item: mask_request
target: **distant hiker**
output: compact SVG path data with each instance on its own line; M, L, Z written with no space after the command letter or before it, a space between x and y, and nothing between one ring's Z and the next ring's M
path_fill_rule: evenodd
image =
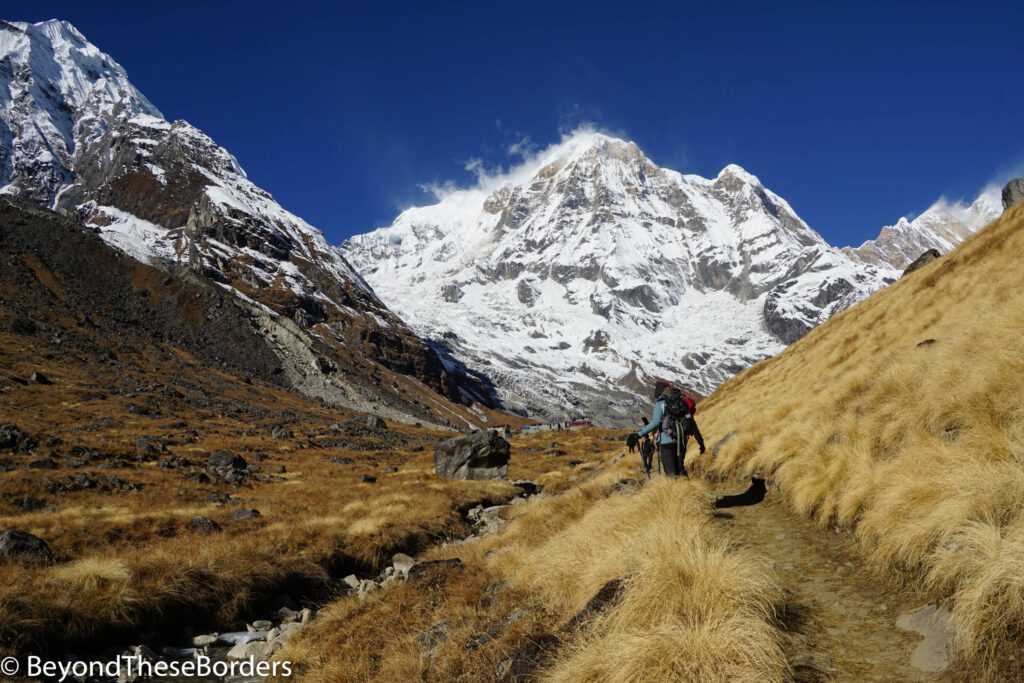
M630 454L634 452L638 444L639 440L638 434L634 432L629 434L626 440L627 449Z
M671 477L687 476L683 463L683 452L681 452L679 439L685 432L683 425L685 421L686 409L678 389L660 381L655 384L654 395L655 402L651 422L638 432L638 437L643 437L660 428L659 445L659 460L666 474Z

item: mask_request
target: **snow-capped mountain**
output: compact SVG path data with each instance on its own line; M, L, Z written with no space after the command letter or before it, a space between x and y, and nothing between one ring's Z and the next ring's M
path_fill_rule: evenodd
M1001 192L998 186L992 185L982 190L978 197L969 205L961 201L951 202L942 198L913 220L903 217L895 225L883 227L877 239L866 241L858 248L846 247L843 252L857 261L874 265L889 265L898 269L905 268L929 248L945 253L957 246L968 236L984 227L1002 213Z
M435 205L407 210L390 226L348 240L341 248L378 294L421 334L448 348L454 356L494 380L506 405L556 417L574 413L622 417L636 408L638 393L651 375L674 380L705 395L741 369L784 348L830 316L885 286L900 274L892 266L858 263L827 243L798 217L789 204L740 167L731 164L712 180L655 166L634 144L590 131L573 135L487 188L453 192Z
M54 20L36 24L0 22L0 193L26 199L77 218L96 229L109 244L142 261L181 276L200 277L218 284L251 309L254 323L275 340L286 371L280 380L301 391L365 410L378 402L401 404L421 417L425 408L399 395L398 383L376 375L380 369L411 376L456 401L481 397L470 381L447 370L435 351L414 335L380 300L323 234L277 204L270 194L250 182L234 157L186 121L169 122L129 81L124 70L67 22Z

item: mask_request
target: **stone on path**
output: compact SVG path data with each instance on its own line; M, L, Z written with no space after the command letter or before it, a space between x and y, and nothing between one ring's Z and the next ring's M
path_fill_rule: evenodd
M919 632L924 638L911 656L911 665L920 670L927 672L941 672L946 670L958 648L958 634L949 612L946 608L935 605L926 605L912 612L900 615L895 623L899 629Z

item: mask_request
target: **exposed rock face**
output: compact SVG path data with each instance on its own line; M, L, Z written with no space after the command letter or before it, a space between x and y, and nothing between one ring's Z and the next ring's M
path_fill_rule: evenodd
M0 309L23 333L62 337L64 348L72 348L95 362L119 362L81 338L75 325L58 324L55 320L79 320L93 330L102 330L107 337L140 347L169 344L183 348L209 366L292 388L300 384L339 404L342 399L369 407L385 416L428 423L439 418L413 402L424 394L398 394L389 383L396 376L381 367L376 377L365 369L367 358L359 353L333 352L338 369L329 378L310 371L301 353L310 342L316 351L330 352L317 337L307 337L305 343L291 341L300 334L292 322L281 317L275 319L232 295L220 286L185 269L170 274L129 257L102 241L100 237L74 220L34 206L0 197L0 286L5 291ZM27 452L36 447L36 440L16 427L0 427L0 452L10 449ZM424 386L406 383L405 387L416 388L443 406L444 402ZM154 457L163 447L158 439L144 450ZM293 438L289 428L280 425L277 436Z
M1024 198L1024 178L1015 178L1008 183L1002 190L1002 202L1004 210L1009 208L1015 205Z
M38 24L0 23L0 89L12 95L0 103L4 134L0 133L0 192L50 207L95 229L104 241L145 264L170 272L183 272L216 285L261 319L262 334L278 339L274 352L280 359L279 381L302 392L357 409L366 409L372 398L352 395L351 387L337 377L337 367L376 366L411 377L455 402L493 401L479 384L449 372L433 349L409 330L378 298L335 248L328 245L319 231L279 206L267 192L251 183L233 156L185 121L168 122L130 83L122 68L65 22L53 21ZM396 394L384 386L374 393Z
M450 439L439 444L435 449L435 464L436 474L445 478L478 480L489 479L507 479L510 448L510 444L493 430L478 431L468 436Z
M53 554L48 545L44 540L26 532L15 530L9 530L0 534L0 562L20 562L27 565L52 563L54 559Z
M842 250L856 261L874 265L889 265L898 270L904 269L924 252L931 250L947 253L958 245L968 236L984 227L1000 215L998 188L992 186L984 189L972 203L952 202L942 199L914 219L901 218L895 225L884 227L876 239L867 241L857 248L847 247Z

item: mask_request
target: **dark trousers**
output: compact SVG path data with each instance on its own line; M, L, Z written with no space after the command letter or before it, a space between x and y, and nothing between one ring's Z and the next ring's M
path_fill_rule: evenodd
M679 451L677 443L659 444L659 455L664 473L670 477L688 476L685 470L683 462L683 453Z
M702 454L705 450L705 446L703 438L692 415L689 415L686 419L683 425L683 431L682 454L685 455L686 445L689 437L693 436L697 441Z

